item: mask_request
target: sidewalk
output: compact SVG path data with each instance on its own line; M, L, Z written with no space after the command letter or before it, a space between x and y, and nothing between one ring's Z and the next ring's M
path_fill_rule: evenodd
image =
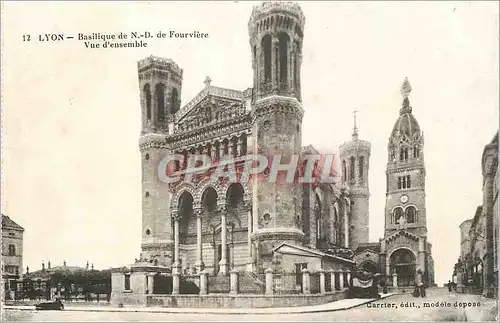
M344 310L356 307L376 301L378 299L362 299L356 298L354 299L345 299L325 304L313 306L276 308L171 308L145 307L139 308L125 307L121 308L115 307L92 306L86 307L81 307L65 306L65 311L101 312L138 312L161 313L201 314L287 314L328 312ZM4 310L22 310L31 311L35 310L35 306L4 306ZM396 294L382 294L380 299L389 297Z

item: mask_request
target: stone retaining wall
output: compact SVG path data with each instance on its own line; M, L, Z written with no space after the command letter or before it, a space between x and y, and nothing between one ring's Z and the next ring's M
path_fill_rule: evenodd
M197 295L146 295L147 307L168 307L191 308L260 308L283 307L293 307L319 305L335 301L346 298L346 291L332 293L305 295L301 294L291 295L237 295L219 294Z

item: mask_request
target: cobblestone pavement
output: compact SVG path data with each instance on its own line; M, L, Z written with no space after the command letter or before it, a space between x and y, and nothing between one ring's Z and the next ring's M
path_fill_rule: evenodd
M275 321L302 322L348 321L468 321L495 321L495 316L497 312L496 300L485 299L477 295L467 295L451 293L442 289L429 289L426 298L414 298L408 294L397 295L352 309L340 311L302 314L270 315L216 315L184 314L117 312L88 312L42 311L22 311L8 310L3 313L4 321L51 321L55 322L84 321L90 322L95 321L196 321L226 322ZM464 303L468 304L466 308L458 307Z

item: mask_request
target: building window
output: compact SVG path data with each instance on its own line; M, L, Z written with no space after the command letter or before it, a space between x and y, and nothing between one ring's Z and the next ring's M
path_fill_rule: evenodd
M8 255L11 256L15 256L16 254L16 250L15 245L11 244L8 247Z
M403 189L405 189L407 188L406 176L404 176L402 177Z
M350 165L349 176L351 181L353 181L355 177L354 174L355 176L355 159L354 157L350 157Z
M399 224L401 217L402 219L403 213L402 208L399 207L394 210L394 224Z
M415 146L413 150L413 156L414 158L418 158L419 156L419 151L418 146Z
M302 284L302 271L303 269L307 269L307 263L297 263L296 265L295 263L296 280L296 284L298 285Z
M288 84L288 53L289 43L290 39L287 33L281 32L279 35L279 50L280 60L279 64L280 72L280 81L281 85L286 87Z
M150 120L151 118L151 94L150 85L148 84L147 83L144 87L143 92L144 90L144 95L146 103L146 111L147 119Z
M131 290L130 289L130 274L125 274L124 289L127 291Z
M271 45L272 43L270 35L267 35L262 38L262 42L261 45L263 50L264 58L263 56L264 64L264 82L267 83L271 81L271 50L272 52Z
M398 177L398 189L401 189L402 187L402 182L401 177Z
M410 175L407 175L406 178L407 188L410 188L411 186L411 182Z
M157 117L158 121L163 121L165 118L165 102L164 98L165 94L165 86L161 83L156 85L155 89L156 103L157 113Z
M400 159L399 157L400 161L403 161L404 157L404 152L402 148L400 150Z
M171 92L171 104L170 102L171 108L171 114L173 114L177 113L180 108L180 103L178 90L175 88L173 88Z
M364 157L360 157L359 162L359 177L360 181L363 181L364 165Z
M416 221L416 212L415 207L411 206L407 208L406 213L407 223L415 223Z
M408 159L408 148L405 148L404 151L404 158L406 162Z

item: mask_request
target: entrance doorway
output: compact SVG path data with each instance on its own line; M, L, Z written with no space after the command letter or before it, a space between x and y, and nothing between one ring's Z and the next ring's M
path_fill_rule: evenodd
M416 266L415 258L414 253L407 249L397 249L391 256L390 261L391 269L391 273L397 273L397 279L398 287L413 286L415 282Z

